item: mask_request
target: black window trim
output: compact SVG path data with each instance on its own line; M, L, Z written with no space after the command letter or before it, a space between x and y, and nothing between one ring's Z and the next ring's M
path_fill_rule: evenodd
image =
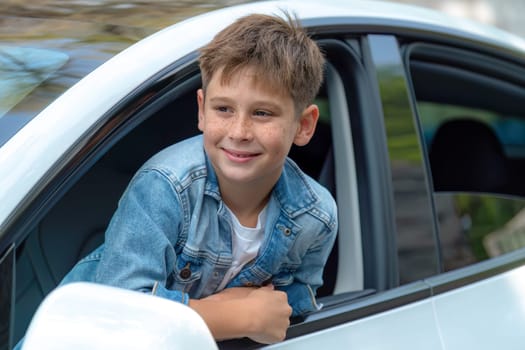
M0 292L0 309L2 312L0 315L0 340L6 340L6 343L0 343L0 348L5 344L7 349L11 349L13 339L14 311L15 279L15 247L12 243L0 256L0 279L1 283Z

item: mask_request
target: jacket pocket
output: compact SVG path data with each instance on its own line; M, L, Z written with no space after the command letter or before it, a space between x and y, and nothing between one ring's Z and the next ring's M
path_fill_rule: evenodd
M187 259L183 257L179 257L173 272L174 289L187 293L193 296L192 293L196 291L199 285L202 275L202 262L198 260L194 259Z

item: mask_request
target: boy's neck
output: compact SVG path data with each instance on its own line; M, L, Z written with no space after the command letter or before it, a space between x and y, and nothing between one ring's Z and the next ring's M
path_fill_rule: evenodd
M258 188L254 188L254 186L250 186L250 188L246 188L237 186L234 188L230 188L226 185L221 187L221 195L224 202L237 218L242 225L248 227L256 227L259 214L267 204L270 197L271 189L269 190Z

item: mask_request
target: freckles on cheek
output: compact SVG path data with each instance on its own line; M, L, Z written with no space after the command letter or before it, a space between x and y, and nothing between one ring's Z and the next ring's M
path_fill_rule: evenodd
M288 143L292 141L290 138L290 130L285 127L281 127L277 128L273 127L267 127L264 133L267 145L271 145L271 153L277 156L283 155L287 154L289 150Z
M274 144L280 141L278 140L281 139L283 134L281 129L277 130L275 128L271 127L265 127L263 131L263 134L265 138L269 143Z
M276 127L274 126L267 126L265 129L265 133L270 137L274 137L281 138L288 134L289 133L289 129L287 127L283 126Z
M229 122L225 120L221 119L216 119L208 122L208 128L209 132L216 134L217 133L221 133L223 130L227 130L229 127Z

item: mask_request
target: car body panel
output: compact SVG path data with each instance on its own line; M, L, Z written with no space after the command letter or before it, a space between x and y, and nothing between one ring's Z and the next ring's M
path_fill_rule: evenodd
M321 348L332 349L426 349L432 350L443 349L437 329L433 309L432 301L427 299L365 318L293 339L268 347L270 349L317 349ZM414 325L417 325L417 330L414 330Z
M437 349L458 350L470 348L481 349L491 349L504 347L506 349L520 349L525 340L525 335L522 331L525 326L525 303L523 297L525 286L525 265L487 279L473 283L461 288L442 293L427 299L388 311L286 341L268 348L275 349L316 349L323 346L332 349L346 349L350 348L367 349L384 349L387 343L389 349Z
M503 348L508 349L521 349L525 341L525 300L523 296L525 288L525 265L517 268L449 292L438 295L433 298L436 316L445 349L464 349L468 348L485 349Z

